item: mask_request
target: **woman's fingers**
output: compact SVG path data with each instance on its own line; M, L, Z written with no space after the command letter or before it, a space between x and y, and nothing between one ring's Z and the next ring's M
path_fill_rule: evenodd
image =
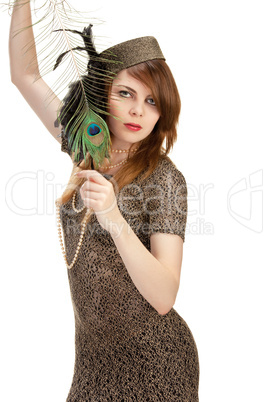
M80 172L76 174L78 178L83 177L87 179L81 187L80 190L81 197L84 199L88 196L95 198L93 193L106 193L109 185L110 184L99 172L92 170L85 170Z
M92 192L96 193L100 193L104 191L105 191L105 187L94 182L88 180L87 179L83 185L82 185L80 190L85 194L88 193Z
M94 170L84 170L74 174L78 177L81 178L83 177L89 180L97 183L105 185L103 184L107 183L107 181L100 173Z
M111 222L116 221L121 217L121 214L118 207L114 189L113 184L102 176L99 172L92 170L84 170L76 174L78 178L83 177L87 179L80 189L81 194L85 207L93 209L100 224L104 229L109 230Z
M116 200L112 183L105 179L99 172L91 170L85 170L77 173L77 177L85 177L87 180L83 184L80 189L80 193L85 205L89 208L91 207L97 212L110 210L111 207L114 207Z

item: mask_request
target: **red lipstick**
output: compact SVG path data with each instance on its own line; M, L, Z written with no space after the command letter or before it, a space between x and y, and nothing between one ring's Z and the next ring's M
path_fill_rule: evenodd
M127 123L123 124L130 130L133 131L138 131L142 129L143 128L139 125L134 123Z

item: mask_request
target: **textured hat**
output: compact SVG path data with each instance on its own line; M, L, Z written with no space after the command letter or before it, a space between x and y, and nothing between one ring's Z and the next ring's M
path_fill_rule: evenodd
M156 59L160 59L165 60L162 52L157 40L151 36L146 36L126 41L109 48L98 55L103 63L104 69L116 74L122 70L133 66L143 62Z

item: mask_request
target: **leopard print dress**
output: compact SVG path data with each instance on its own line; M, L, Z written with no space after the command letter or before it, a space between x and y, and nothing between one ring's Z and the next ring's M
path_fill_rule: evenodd
M199 364L197 347L190 329L185 321L173 307L166 315L160 315L140 293L134 284L109 233L101 227L94 214L87 226L83 242L77 260L72 269L67 269L75 320L75 363L72 384L65 402L144 401L198 402ZM185 242L185 229L187 217L187 188L184 176L169 159L160 160L152 174L142 182L139 175L131 184L124 187L116 195L119 208L123 216L146 248L150 251L150 235L157 232L178 234ZM79 213L74 212L71 199L61 206L60 210L67 260L72 261L79 239L81 222L85 213L85 209ZM76 209L81 209L84 204L77 190L75 202ZM102 174L108 181L112 176Z

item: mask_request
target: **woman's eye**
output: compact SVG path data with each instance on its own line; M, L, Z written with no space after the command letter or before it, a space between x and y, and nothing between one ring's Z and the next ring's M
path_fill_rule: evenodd
M127 91L122 90L120 91L119 92L120 96L127 98L131 97L131 94Z
M155 103L153 99L152 98L148 98L147 101L148 103L154 106L155 106Z

